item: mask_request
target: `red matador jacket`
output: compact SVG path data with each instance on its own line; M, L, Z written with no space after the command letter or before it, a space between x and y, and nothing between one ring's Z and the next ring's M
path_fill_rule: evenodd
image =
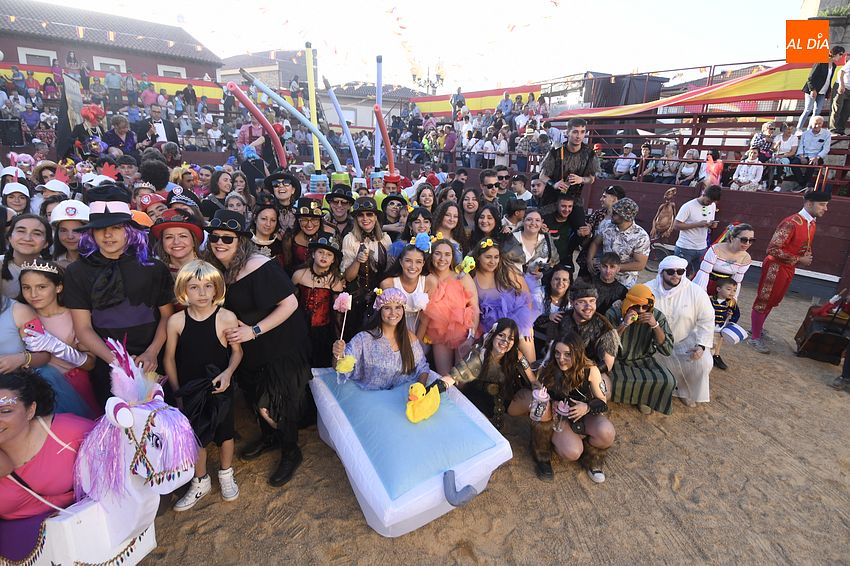
M800 214L796 213L782 220L778 226L767 248L767 255L762 266L761 274L757 296L753 306L754 311L764 312L765 308L773 308L779 304L790 286L795 270L795 266L802 256L812 251L812 243L816 229L816 222L809 223Z

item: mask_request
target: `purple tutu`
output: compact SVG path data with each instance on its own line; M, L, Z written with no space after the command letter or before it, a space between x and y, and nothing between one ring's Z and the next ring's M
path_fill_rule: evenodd
M495 289L479 289L480 323L481 332L486 334L500 318L509 318L515 321L521 336L531 336L533 324L540 313L536 307L529 291L518 294L512 291L499 291Z

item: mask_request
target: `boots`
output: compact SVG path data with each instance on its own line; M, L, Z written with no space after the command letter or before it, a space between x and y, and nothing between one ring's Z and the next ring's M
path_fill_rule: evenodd
M531 421L531 446L532 456L535 462L536 476L543 481L553 481L554 477L554 473L551 465L552 449L552 437L553 433L551 421L543 422Z
M297 445L293 443L291 444L287 443L282 445L281 452L281 459L277 468L273 474L269 477L268 482L272 487L280 487L287 483L292 477L295 471L302 461L303 457L301 452Z
M277 443L275 436L264 432L259 439L249 444L242 450L240 455L243 460L248 461L255 459L264 453L276 447Z
M585 439L585 449L581 458L581 463L586 470L588 475L593 482L598 483L603 483L606 478L602 468L606 454L608 449L597 448L591 445Z

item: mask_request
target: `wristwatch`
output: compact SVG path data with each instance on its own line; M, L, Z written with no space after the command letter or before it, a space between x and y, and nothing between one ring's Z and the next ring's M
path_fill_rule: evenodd
M255 337L260 335L263 332L258 324L252 327L252 331Z

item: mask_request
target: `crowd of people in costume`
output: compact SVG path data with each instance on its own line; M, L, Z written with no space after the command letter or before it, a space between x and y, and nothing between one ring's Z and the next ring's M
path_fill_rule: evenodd
M619 185L607 187L595 212L586 215L582 199L583 186L594 183L600 164L586 140L586 123L572 119L564 144L551 150L530 179L503 166L480 170L477 180L460 168L442 182L436 175L405 182L396 171L374 172L365 180L340 173L303 178L288 170L270 171L256 187L249 182L257 164L245 158L239 170L227 164L202 176L153 147L144 150L141 162L81 162L87 172L77 179L65 165L41 161L29 172L11 166L3 170L0 330L0 476L15 475L42 496L67 505L70 491L67 452L55 457L48 436L73 446L90 427L109 394L110 338L121 341L143 371L157 373L169 384L168 398L188 416L201 445L220 445L218 480L223 500L232 501L240 495L234 467L234 389L243 392L260 433L245 430L241 457L249 461L272 449L281 455L268 480L273 487L287 484L301 463L298 429L315 421L315 407L307 389L311 368L330 367L363 389L387 389L417 381L458 388L500 429L506 418L528 419L537 477L553 480L552 455L582 464L593 482L604 482L604 456L615 442L615 428L606 415L614 405L633 405L643 414L673 412L673 396L689 407L710 401L709 375L713 367L725 369L719 343L743 341L736 299L752 259L747 251L757 236L751 225L733 223L716 244L708 246L721 188L709 185L676 213L677 253L662 260L655 280L637 283L648 259L650 237L636 221L638 206ZM810 265L816 220L827 212L828 193L809 192L800 211L782 222L770 241L753 312L752 348L764 352L763 323L788 289L795 265ZM46 510L0 478L0 534L11 537L16 523ZM188 492L173 505L184 512L213 490L203 451Z

